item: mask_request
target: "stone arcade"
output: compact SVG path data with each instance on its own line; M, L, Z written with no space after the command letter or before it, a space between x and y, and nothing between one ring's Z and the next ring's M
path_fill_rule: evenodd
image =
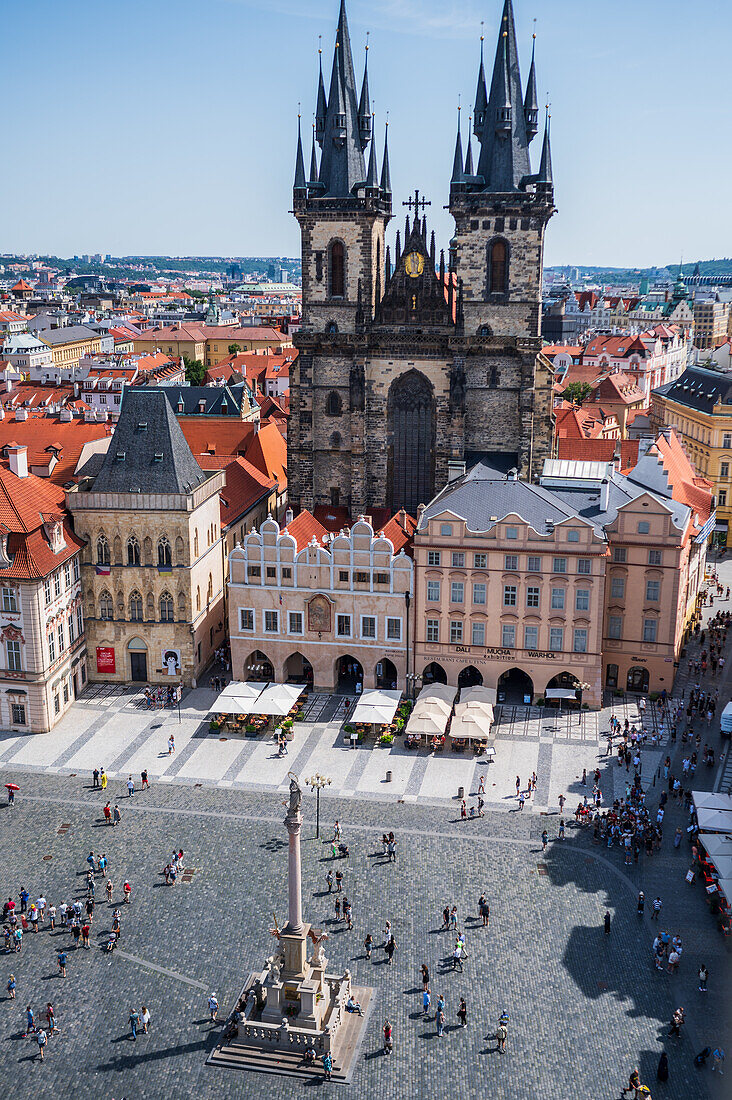
M209 1057L208 1064L295 1076L312 1076L312 1070L305 1067L304 1056L308 1046L314 1049L318 1068L322 1069L321 1055L328 1050L333 1058L333 1077L337 1080L348 1080L355 1061L374 989L354 987L349 969L338 975L326 973L327 958L323 949L327 934L302 921L302 902L300 835L302 827L301 799L302 793L297 777L290 772L290 797L284 823L288 833L288 921L281 931L276 925L272 932L278 942L278 951L266 960L265 969L250 973L230 1021L239 1029L235 1036L230 1036L228 1025L221 1043ZM362 1004L364 1016L346 1010L346 1002L351 996ZM308 940L313 945L308 959Z
M379 173L366 67L358 94L344 1L340 10L328 97L320 72L310 168L306 174L301 137L298 142L292 206L302 237L303 326L294 339L300 351L291 379L291 417L288 429L289 501L295 512L323 505L346 507L354 515L381 507L415 514L463 465L487 456L535 477L551 448L551 366L541 353L540 316L544 232L554 208L548 116L538 172L532 174L528 148L539 129L534 57L523 93L511 0L505 0L491 84L488 91L481 57L473 125L478 148L475 169L470 132L465 153L459 124L448 205L457 227L447 255L437 256L434 235L428 236L424 198L409 199L403 238L398 231L393 252L384 240L392 212L392 192L387 139Z

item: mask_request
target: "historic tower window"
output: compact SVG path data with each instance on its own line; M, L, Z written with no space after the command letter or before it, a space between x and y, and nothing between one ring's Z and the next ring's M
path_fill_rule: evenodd
M128 566L140 566L140 547L137 538L133 535L128 539L127 546L127 562Z
M172 552L170 543L167 536L163 536L159 539L158 546L158 566L168 566L172 565Z
M388 435L391 496L390 507L394 510L404 507L409 514L416 516L419 504L430 500L434 494L434 478L433 461L435 422L432 388L427 378L415 369L397 378L390 388L388 402Z
M500 372L494 365L490 369L488 376L488 384L489 388L497 388L500 383Z
M100 596L100 619L105 620L113 620L113 602L111 594L105 589Z
M135 589L130 596L129 602L130 621L143 621L143 602L141 593Z
M159 603L160 605L160 620L163 622L174 622L174 607L172 595L167 590L161 594Z
M336 240L331 243L330 248L330 297L345 297L345 249L344 244L340 241Z
M488 294L506 294L508 290L508 246L505 240L498 238L489 244L488 259Z
M335 391L330 391L326 400L326 411L329 416L339 416L342 412L342 401L340 395Z
M105 535L100 535L97 541L97 564L102 565L110 565L110 552L108 540Z

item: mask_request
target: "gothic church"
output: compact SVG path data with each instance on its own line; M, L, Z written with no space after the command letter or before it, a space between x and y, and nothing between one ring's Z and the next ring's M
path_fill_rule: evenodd
M453 476L484 456L527 477L536 476L551 448L551 366L541 353L541 304L544 231L554 209L548 116L538 172L532 174L528 148L539 128L534 55L525 91L521 83L512 1L505 0L489 90L481 56L472 127L478 145L474 166L471 134L464 155L459 121L448 205L457 227L447 255L438 255L419 192L408 200L403 237L397 231L393 255L384 240L393 214L387 130L379 172L366 66L358 93L345 8L341 2L328 95L321 68L309 173L299 132L292 203L302 237L303 324L295 339L299 352L291 379L288 466L289 501L294 510L324 505L345 506L352 515L404 508L413 516Z

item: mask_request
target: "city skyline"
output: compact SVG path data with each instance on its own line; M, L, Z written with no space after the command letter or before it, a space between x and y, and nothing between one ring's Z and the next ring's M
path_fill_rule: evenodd
M319 0L305 15L295 4L221 0L208 6L204 20L187 0L177 6L175 25L161 6L146 8L134 0L125 8L136 33L120 35L115 16L79 0L63 18L54 5L43 0L22 10L3 4L9 54L5 76L16 104L7 123L7 146L18 154L5 184L6 208L14 213L1 241L4 251L72 254L99 252L117 255L297 255L298 227L289 215L299 101L307 149L316 86L318 35L322 34L324 71L330 67L337 14L336 0ZM732 19L721 3L710 4L704 25L690 25L688 9L679 2L589 11L574 0L540 5L514 0L523 80L528 74L534 16L537 20L536 64L540 99L551 101L553 158L559 213L547 235L546 264L637 266L730 254L732 236L721 210L730 157L718 140L725 93L724 44ZM444 248L454 225L446 211L458 99L462 100L462 134L465 142L478 62L481 21L490 65L501 11L501 2L442 5L395 0L373 4L350 0L348 8L356 66L360 74L367 30L370 34L369 69L379 151L388 108L396 225L402 201L416 184L432 200L431 221ZM686 196L699 184L700 161L704 167L705 204L691 204ZM28 80L26 43L32 38L37 79ZM705 80L702 100L697 74L704 65Z

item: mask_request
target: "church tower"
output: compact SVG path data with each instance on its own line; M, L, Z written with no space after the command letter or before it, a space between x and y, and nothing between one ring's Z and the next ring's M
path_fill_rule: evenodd
M466 359L466 389L465 452L513 450L518 453L518 463L523 475L537 474L551 447L551 377L549 364L541 355L541 311L544 233L549 219L555 213L548 112L538 172L531 171L529 147L539 130L534 49L525 91L522 87L512 1L504 1L489 91L486 83L482 47L474 109L473 132L479 146L474 171L470 132L467 157L461 167L457 149L451 179L449 208L457 224L451 250L455 271L463 285L465 334L471 344Z
M351 507L350 471L336 469L344 460L343 444L349 437L348 422L362 388L360 377L352 377L354 364L348 356L349 338L373 311L381 295L385 229L391 217L391 185L386 138L381 173L379 177L368 81L368 46L360 94L357 89L345 3L341 0L328 94L320 67L310 168L307 174L299 129L292 207L301 229L302 279L302 328L295 340L299 353L291 385L291 417L288 434L289 461L289 497L294 509L327 502ZM318 439L318 424L329 428L328 439ZM314 494L313 484L319 481L325 494ZM317 471L319 461L336 476L325 476L326 470ZM316 143L322 150L318 167ZM349 359L345 373L344 347Z

